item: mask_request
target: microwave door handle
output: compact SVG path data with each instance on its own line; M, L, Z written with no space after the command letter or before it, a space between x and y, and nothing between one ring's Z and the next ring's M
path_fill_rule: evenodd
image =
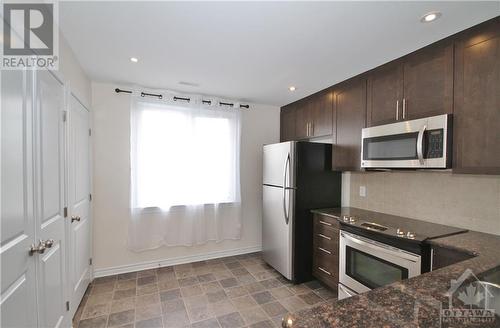
M418 134L417 143L417 154L420 164L422 165L424 164L423 149L423 141L424 133L427 127L426 125L423 125Z
M286 201L287 181L287 176L290 160L290 154L288 154L287 157L286 162L285 160L283 179L284 179L283 184L283 210L285 218L285 222L288 226L289 220L289 213L287 213Z

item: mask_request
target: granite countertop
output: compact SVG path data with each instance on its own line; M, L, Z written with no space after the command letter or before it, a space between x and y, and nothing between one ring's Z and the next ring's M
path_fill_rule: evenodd
M432 245L461 251L475 255L474 257L418 276L382 287L342 300L327 301L316 306L294 313L288 314L284 319L284 326L291 327L422 327L500 327L500 316L488 322L447 323L441 321L441 308L448 308L448 291L451 285L451 280L457 280L468 268L481 279L485 276L500 272L500 236L471 231L463 233L427 241ZM337 217L338 209L327 209L325 210L316 210L315 213ZM454 295L453 302L454 306L469 308Z

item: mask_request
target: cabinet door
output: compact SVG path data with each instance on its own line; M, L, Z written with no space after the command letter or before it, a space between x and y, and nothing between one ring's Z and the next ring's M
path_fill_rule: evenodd
M397 61L383 66L370 73L367 83L367 126L373 126L392 123L402 119L402 106L403 84L403 73L401 61Z
M489 174L500 174L500 86L500 19L496 19L486 25L467 34L456 44L455 67L455 84L454 133L453 148L454 152L453 171L460 173Z
M64 89L62 84L51 72L44 70L36 71L36 103L35 108L36 118L36 140L39 140L35 159L37 188L36 229L37 238L44 241L53 240L53 245L37 257L38 322L40 327L61 327L66 313L64 286L66 282L65 257L64 210L65 197L64 168L64 124L63 120L64 102Z
M319 94L312 96L310 103L310 107L311 133L310 131L311 136L316 137L331 135L332 133L332 92L326 91Z
M336 129L336 142L333 148L332 161L332 166L334 170L360 170L361 134L361 130L365 127L366 109L366 79L357 79L349 82L337 91L335 95Z
M27 74L23 71L7 70L1 72L1 110L0 114L1 130L1 205L0 209L1 219L1 240L0 251L1 265L0 327L36 327L37 323L36 310L36 292L35 259L40 255L28 253L31 245L35 241L34 231L34 199L33 164L32 125L33 119L29 83L31 74Z
M68 149L68 215L70 219L66 221L68 227L67 242L69 253L66 257L68 262L68 271L70 298L70 316L72 317L78 306L90 281L90 233L91 229L90 218L90 198L89 145L89 112L74 96L70 96L68 112L68 127L67 131Z
M292 104L281 108L280 119L280 138L281 142L293 140L295 139L295 120L296 116L295 113L295 109Z
M296 103L295 116L296 114L295 125L295 131L296 139L304 139L309 137L310 131L310 109L309 105L310 103L309 99L305 99Z
M444 44L434 45L426 48L411 55L406 58L404 64L404 91L403 100L402 119L414 119L443 114L452 112L453 108L453 43L447 42Z

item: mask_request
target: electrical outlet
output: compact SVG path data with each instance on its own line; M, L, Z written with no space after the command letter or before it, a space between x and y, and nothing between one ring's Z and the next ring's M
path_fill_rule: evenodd
M359 189L359 196L362 197L366 197L366 186L360 186Z

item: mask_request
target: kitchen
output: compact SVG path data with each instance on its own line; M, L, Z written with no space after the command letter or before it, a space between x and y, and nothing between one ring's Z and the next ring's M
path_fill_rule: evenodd
M14 3L2 3L4 59L41 58L37 68L1 66L2 139L2 255L1 326L8 327L500 327L500 66L500 7L497 2L395 2L390 5L378 2L258 2L48 2L28 8L55 20L52 40L32 26L14 23L16 12L27 8ZM28 47L34 38L55 45L51 56L41 48Z

